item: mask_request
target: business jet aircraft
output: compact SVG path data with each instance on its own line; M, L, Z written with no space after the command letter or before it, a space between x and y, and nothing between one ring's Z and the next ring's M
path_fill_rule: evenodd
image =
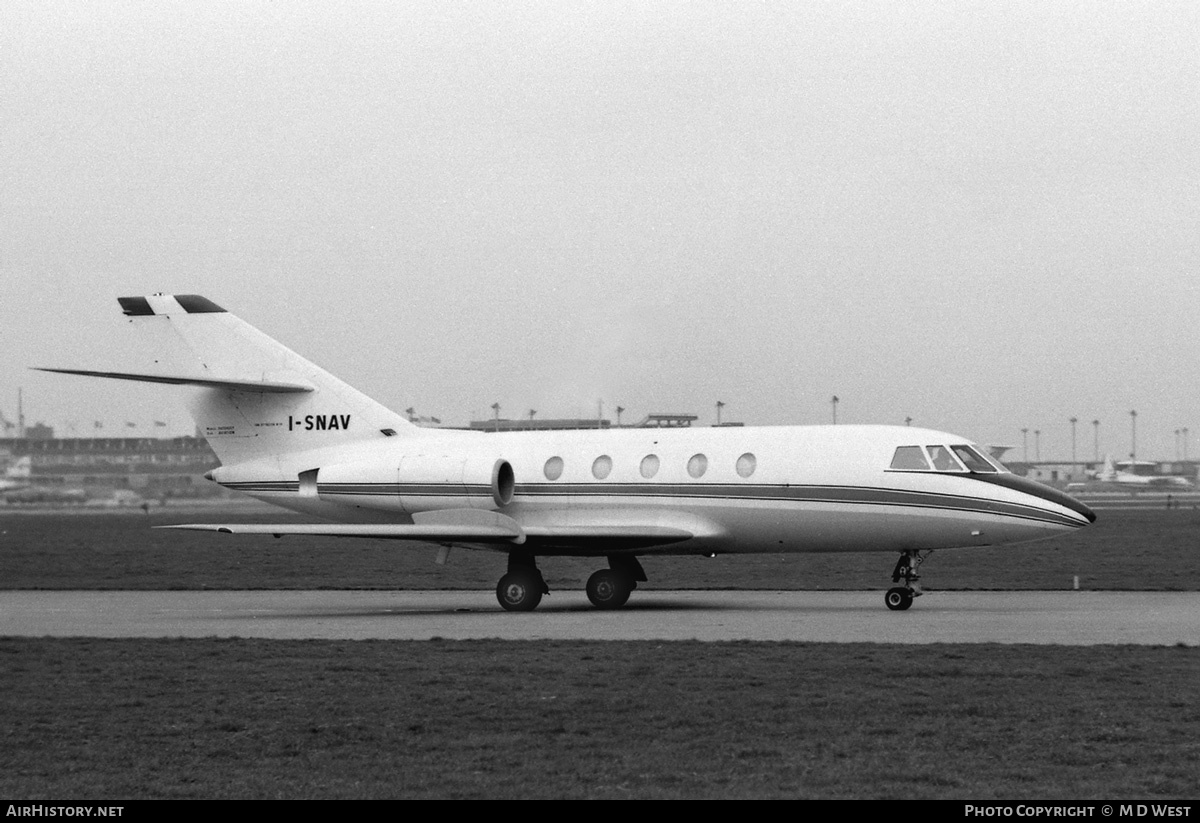
M1147 488L1191 488L1193 484L1186 477L1175 475L1144 475L1129 471L1118 470L1110 454L1106 456L1105 463L1101 469L1096 472L1095 477L1098 482L1125 486Z
M547 556L605 557L609 566L592 574L586 595L599 609L620 608L645 576L638 555L803 552L888 551L900 553L885 601L890 610L906 610L921 592L917 568L933 549L989 546L1041 538L1087 525L1096 518L1088 508L1063 493L1011 474L963 436L909 427L865 426L756 427L489 433L418 428L200 295L157 295L118 299L130 322L177 344L148 372L49 369L45 371L189 386L191 413L223 465L207 476L224 487L325 520L309 524L188 524L168 527L226 532L370 537L425 541L441 545L440 561L452 545L507 553L508 568L496 587L504 610L532 611L549 591L535 560Z

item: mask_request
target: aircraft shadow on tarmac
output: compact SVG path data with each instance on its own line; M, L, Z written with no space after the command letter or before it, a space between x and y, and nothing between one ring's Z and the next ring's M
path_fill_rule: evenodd
M431 607L427 608L407 606L392 607L382 606L371 608L281 610L268 616L257 614L255 619L355 619L379 617L422 617L476 615L491 617L503 614L507 617L588 614L598 618L625 614L738 612L775 610L779 607L749 602L721 602L713 600L693 600L682 602L678 600L650 595L631 601L619 610L599 610L584 599L555 601L548 597L534 612L509 612L488 603L481 597L479 606ZM810 610L825 612L831 611L827 604L813 604ZM790 610L807 611L801 599ZM212 615L210 619L228 619L228 615ZM861 610L860 606L846 606L852 610Z

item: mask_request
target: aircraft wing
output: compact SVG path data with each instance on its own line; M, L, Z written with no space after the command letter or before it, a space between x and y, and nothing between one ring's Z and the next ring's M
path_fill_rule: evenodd
M453 525L439 524L431 525L409 524L182 524L161 526L154 528L209 531L231 534L270 534L280 537L284 535L305 535L443 541L450 542L468 541L473 542L522 542L522 530L502 525Z
M158 526L154 528L209 531L231 534L305 535L337 537L357 537L422 541L445 544L515 544L576 554L605 554L685 541L694 536L692 532L684 529L658 526L521 526L514 521L470 524L426 523L404 524L186 524Z

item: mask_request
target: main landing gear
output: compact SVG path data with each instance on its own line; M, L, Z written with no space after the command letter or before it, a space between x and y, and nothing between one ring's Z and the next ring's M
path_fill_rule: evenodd
M597 608L607 610L618 609L625 605L631 593L636 587L638 582L645 582L647 578L643 569L636 557L631 555L610 555L608 559L610 568L598 570L589 577L586 588L588 598Z
M533 557L511 554L509 558L508 571L499 581L497 587L497 599L503 608L510 611L533 611L539 604L544 594L548 594L549 590L540 571L537 567Z
M912 604L914 598L923 595L919 582L918 567L933 551L929 550L923 554L917 550L908 550L903 552L893 571L892 579L894 583L898 582L903 579L904 585L890 588L885 595L885 604L889 610L907 610Z
M608 557L609 568L600 570L590 576L586 587L588 599L598 608L609 610L623 607L637 583L646 581L647 577L636 557L629 555L613 555ZM497 586L497 598L501 606L507 611L533 611L540 603L543 596L550 592L532 556L514 554L509 555L508 572L501 578Z

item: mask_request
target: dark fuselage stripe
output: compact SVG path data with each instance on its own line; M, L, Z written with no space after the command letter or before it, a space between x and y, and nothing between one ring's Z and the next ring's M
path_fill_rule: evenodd
M1006 502L970 496L872 487L811 485L689 484L639 484L635 483L579 484L538 483L517 485L513 499L563 498L616 500L633 498L687 501L713 501L807 503L850 505L868 505L943 510L1003 516L1073 527L1085 525L1077 519L1033 505ZM450 483L397 484L393 483L318 483L318 494L327 497L429 498L468 497L491 498L490 485ZM227 488L247 492L299 492L299 482L279 481L226 483Z

